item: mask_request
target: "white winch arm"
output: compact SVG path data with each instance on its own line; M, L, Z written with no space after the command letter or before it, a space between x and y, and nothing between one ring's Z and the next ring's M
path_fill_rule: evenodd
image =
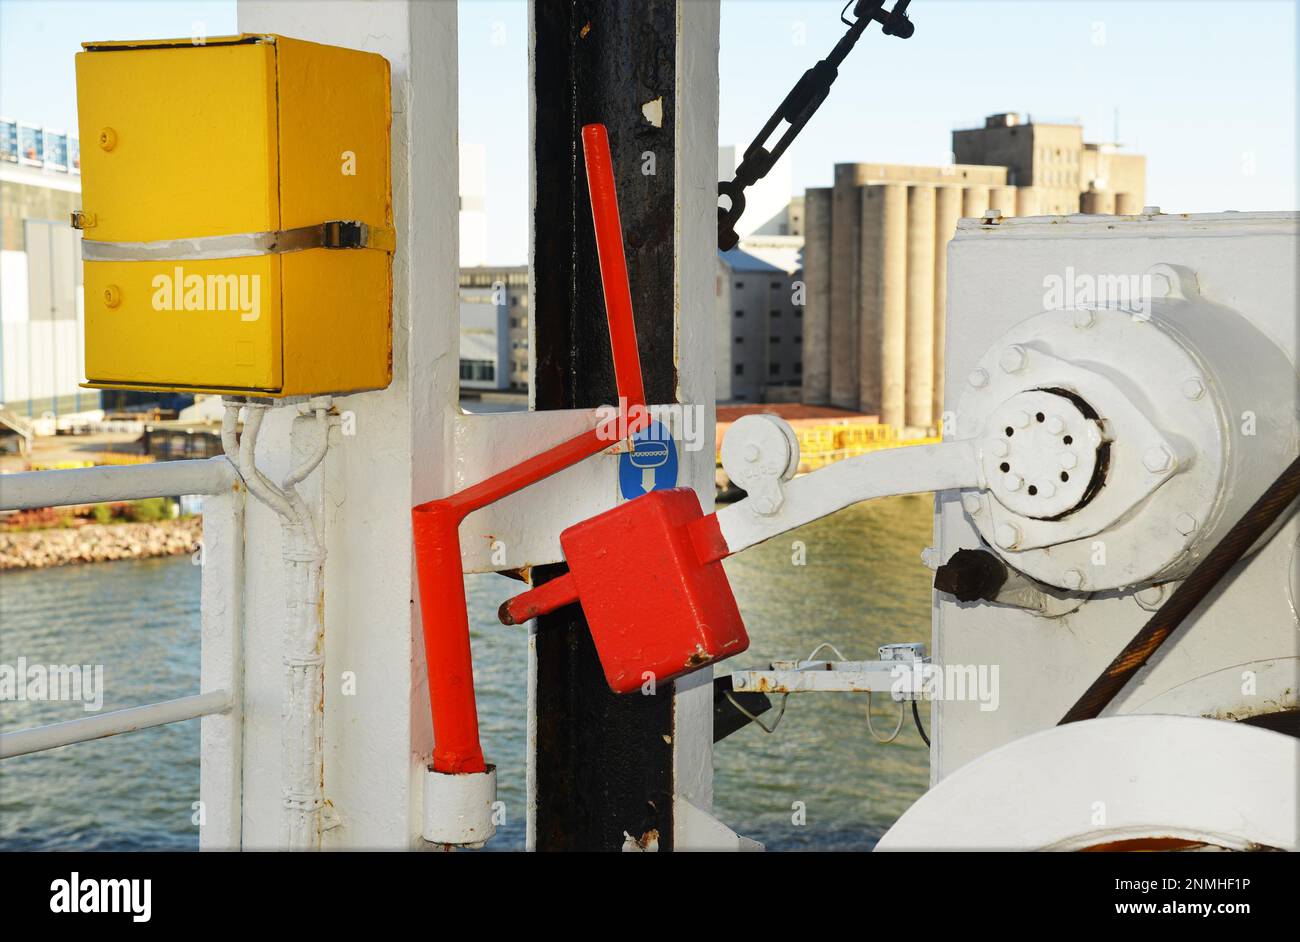
M962 441L891 448L848 458L782 484L782 502L775 512L763 514L757 508L762 498L748 497L720 510L716 514L721 533L732 554L860 502L881 497L981 486L975 441Z

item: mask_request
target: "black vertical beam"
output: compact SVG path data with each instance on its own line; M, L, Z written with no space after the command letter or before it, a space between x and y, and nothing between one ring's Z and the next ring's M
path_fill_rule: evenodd
M534 392L537 409L590 408L617 400L581 145L580 126L598 122L607 126L612 151L646 393L649 403L675 402L675 246L674 113L677 0L534 0L535 188L533 243ZM536 849L541 850L619 850L627 833L638 839L655 830L661 851L672 848L672 744L673 690L665 684L652 696L613 694L606 684L585 619L576 605L540 619L536 642ZM643 105L659 98L663 117L656 127L642 113ZM537 582L556 575L562 566L533 572Z

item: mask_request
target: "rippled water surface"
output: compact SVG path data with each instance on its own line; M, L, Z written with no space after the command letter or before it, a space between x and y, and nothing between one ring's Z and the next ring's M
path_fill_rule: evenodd
M753 643L735 662L736 666L765 666L768 660L804 657L821 641L831 641L850 659L871 658L882 642L929 640L928 573L918 562L931 530L931 499L905 496L860 506L743 553L725 563ZM770 736L750 725L715 747L715 810L720 819L770 849L867 849L928 784L927 754L908 717L896 743L880 746L869 738L864 695L805 694L792 696L777 731ZM184 557L0 574L0 662L105 664L106 711L199 692L199 569ZM198 800L198 720L0 762L0 849L196 849L193 802ZM499 576L475 576L467 581L485 751L499 767L499 791L509 817L493 846L500 850L523 847L523 808L526 636L496 623L499 602L519 591L520 584ZM0 728L5 731L87 715L78 704L0 702ZM874 721L878 733L892 731L898 707L878 695Z
M185 557L79 565L0 575L0 663L13 666L21 656L30 664L104 664L104 711L199 693L199 568ZM191 822L199 785L199 722L195 720L0 761L0 845L7 849L197 849L197 829ZM0 702L0 729L6 731L91 715L75 702Z

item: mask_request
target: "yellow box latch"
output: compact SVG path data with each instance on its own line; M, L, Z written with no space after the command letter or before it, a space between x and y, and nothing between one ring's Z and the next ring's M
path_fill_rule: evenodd
M268 35L239 35L193 43L190 39L86 43L76 62L79 121L82 141L83 241L87 386L109 388L163 389L279 397L350 392L387 386L391 379L391 263L394 246L389 143L391 117L389 64L379 55Z

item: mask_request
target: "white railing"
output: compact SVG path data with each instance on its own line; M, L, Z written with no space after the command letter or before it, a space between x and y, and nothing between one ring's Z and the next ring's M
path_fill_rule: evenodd
M0 759L33 753L128 732L184 721L225 711L231 704L230 693L224 689L207 693L115 711L98 715L0 735Z
M0 475L0 510L15 510L194 494L215 496L228 492L238 478L230 463L224 458L162 462L145 464L31 472Z
M0 509L11 510L195 494L204 494L201 597L201 694L0 735L0 759L202 717L200 848L239 849L241 828L243 544L244 486L226 457L127 466L20 473L0 476Z

